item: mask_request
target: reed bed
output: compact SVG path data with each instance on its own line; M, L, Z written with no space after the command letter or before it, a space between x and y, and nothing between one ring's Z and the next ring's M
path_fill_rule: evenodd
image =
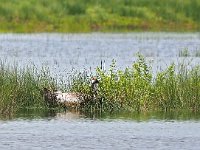
M68 77L67 84L63 82L58 82L56 79L52 78L50 72L45 68L39 71L35 68L28 67L24 69L19 69L18 65L9 66L2 62L0 65L0 112L4 114L26 108L41 108L48 109L49 107L45 102L41 90L45 87L53 90L60 89L67 91L79 92L82 96L83 102L79 108L80 111L97 111L106 112L119 111L142 112L153 112L162 111L166 112L179 111L199 112L200 104L200 66L198 65L192 67L188 64L182 63L178 65L172 64L165 69L156 73L156 74L152 72L151 64L147 62L143 56L139 54L137 60L129 67L124 70L118 70L113 60L113 62L108 70L104 70L98 67L95 74L99 81L97 91L93 91L91 88L91 77L94 75L85 71L81 73L77 72Z
M110 68L110 69L106 71L98 68L96 73L100 81L96 97L92 99L94 103L88 102L84 107L84 109L91 110L99 110L107 112L110 111L117 111L121 110L135 112L147 112L162 111L166 112L177 111L183 111L198 112L200 107L200 66L191 67L184 63L179 64L178 66L173 63L167 67L167 69L160 71L155 74L152 73L152 67L145 60L143 56L139 55L138 60L134 62L132 66L122 71L117 69L114 61ZM83 76L79 75L74 81L72 85L72 89L84 93L91 94L88 82L83 80Z
M200 57L200 50L199 49L193 50L195 51L191 51L187 48L183 48L185 49L180 50L178 56L181 57Z
M11 66L1 61L0 68L0 113L3 114L11 114L14 112L18 111L19 109L34 108L44 108L44 109L48 108L48 107L44 101L43 96L41 92L43 89L43 87L55 88L56 87L56 83L54 79L50 77L49 73L50 73L47 68L43 68L39 74L35 67L27 67L23 69L18 69L20 68L16 65Z

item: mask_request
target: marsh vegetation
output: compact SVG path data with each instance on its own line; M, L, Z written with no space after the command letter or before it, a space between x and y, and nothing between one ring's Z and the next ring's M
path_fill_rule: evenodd
M123 110L140 112L153 111L179 111L183 110L192 111L199 111L200 101L199 97L200 91L200 76L199 72L200 70L200 66L189 67L191 66L185 63L181 63L177 66L173 63L163 70L154 74L152 73L151 65L147 62L143 56L139 55L137 61L133 63L131 67L129 67L124 70L118 70L115 65L114 61L110 68L108 71L104 71L98 68L97 71L97 75L100 79L98 95L99 101L102 105L101 108L106 111L119 110ZM81 76L75 83L72 87L78 91L83 92L87 91L88 87L89 86L85 86L84 81L83 82Z
M0 93L1 97L0 102L0 109L2 113L5 113L18 110L22 108L48 108L41 93L41 89L47 87L50 89L61 89L67 91L79 92L85 95L85 101L80 110L91 111L99 110L104 112L119 111L144 112L157 111L163 111L167 112L174 111L180 111L184 110L192 112L198 112L200 107L200 66L190 67L188 64L182 63L177 66L173 63L165 69L154 74L151 68L151 64L145 60L143 56L139 54L137 60L129 67L124 70L119 70L115 65L115 60L113 62L108 70L103 70L98 67L95 74L99 80L97 95L94 97L92 92L90 79L93 75L90 73L84 72L71 75L66 84L59 82L51 76L47 68L39 71L35 68L30 68L20 69L16 66L8 66L1 62L0 79Z
M41 92L42 87L55 87L55 81L50 77L48 73L49 73L47 69L42 70L39 74L35 67L26 67L22 69L21 69L16 65L9 65L1 61L0 68L0 110L1 114L7 114L12 113L20 109L37 108L43 108L43 109L47 108L47 107L43 99Z

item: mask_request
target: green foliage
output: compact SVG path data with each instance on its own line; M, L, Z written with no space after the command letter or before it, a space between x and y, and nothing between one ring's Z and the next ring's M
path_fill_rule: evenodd
M43 94L42 96L41 92L44 88L42 87L55 88L55 82L50 76L47 70L44 71L39 74L35 68L30 68L28 67L24 69L19 70L19 67L15 66L9 66L2 62L1 61L0 68L0 112L5 114L7 113L11 113L18 110L22 108L46 108L46 105L43 99Z
M191 51L187 48L183 48L185 49L180 50L178 56L181 57L200 57L200 50Z
M198 31L200 28L200 0L186 0L182 1L178 0L129 0L123 0L119 1L113 0L60 0L53 1L49 0L0 0L0 19L1 23L0 28L0 32L78 32L101 31L136 31L140 30L163 31Z
M189 57L190 55L190 53L188 49L186 48L180 51L179 52L179 57Z
M97 68L96 75L99 81L97 91L94 91L91 87L91 81L92 73L85 72L81 73L77 72L72 73L67 80L67 85L63 82L58 82L53 78L51 76L47 67L38 72L36 68L31 68L29 67L22 69L16 66L9 66L2 62L0 65L0 113L9 113L13 111L16 111L22 108L47 108L42 95L41 90L45 87L52 90L61 89L64 91L70 91L79 93L83 102L81 105L80 110L86 110L93 111L100 110L105 112L116 111L146 112L163 111L165 112L180 111L184 110L188 112L200 112L200 66L191 67L189 64L182 63L178 65L172 64L168 66L168 68L155 74L152 73L151 65L148 63L142 55L138 54L138 58L131 67L129 67L124 70L118 70L115 61L111 64L108 71Z
M111 65L109 71L101 70L99 67L97 70L97 75L100 81L96 99L95 101L100 103L101 106L97 108L98 105L92 105L97 109L101 109L101 111L117 111L121 110L139 112L165 111L166 112L186 110L191 112L195 111L195 112L199 111L200 101L199 94L200 96L200 66L197 66L191 69L188 69L188 65L183 63L178 66L171 64L167 69L157 73L156 75L153 75L151 68L145 60L143 56L138 55L138 60L133 63L132 67L126 68L124 71L116 69L115 60ZM75 83L72 89L76 89L79 91L78 87L84 83L83 81L77 88ZM86 81L85 85L90 82ZM92 93L86 93L87 95ZM87 88L90 86L88 84ZM93 99L90 100L93 101Z

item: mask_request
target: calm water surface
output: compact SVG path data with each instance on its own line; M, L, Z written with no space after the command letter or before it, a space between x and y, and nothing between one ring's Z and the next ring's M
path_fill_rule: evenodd
M107 115L100 117L95 116L69 112L63 113L33 113L23 112L9 118L0 117L0 145L0 149L93 149L170 149L199 149L200 143L200 119L191 115L185 115L188 117L178 117L174 114L167 116L151 114L147 116L140 116L125 117L126 115L115 116ZM200 51L200 35L197 33L180 34L170 33L145 33L123 34L104 34L95 33L91 34L0 34L0 59L10 64L16 63L21 67L28 65L34 65L38 67L48 66L53 73L58 77L63 76L70 72L73 68L79 70L89 69L94 70L96 66L100 64L100 60L105 60L107 69L113 59L117 60L117 64L119 68L124 68L131 65L135 58L135 53L140 52L149 59L153 59L156 66L164 67L165 65L174 61L177 62L182 58L177 58L179 51L186 48L193 52ZM195 64L199 63L199 58L195 56L194 60Z
M199 149L200 133L200 124L199 120L193 119L186 120L162 119L152 117L144 119L138 118L127 119L127 118L98 118L88 118L77 113L65 112L67 113L58 113L54 116L38 117L33 118L27 117L16 118L12 120L8 120L0 121L0 149L76 149L150 149L176 149L178 150Z
M140 52L149 59L152 60L156 67L160 66L164 67L168 64L174 61L178 61L177 57L182 49L188 49L193 55L196 51L200 52L200 33L189 33L185 34L181 33L147 33L113 34L108 34L94 33L92 34L0 34L0 56L1 60L5 60L11 64L16 63L20 66L30 65L34 64L38 67L44 66L48 66L52 72L56 73L59 76L63 76L72 71L72 69L79 70L89 69L93 70L100 65L100 60L105 60L107 70L113 59L116 59L118 68L124 68L130 66L135 59L136 53Z

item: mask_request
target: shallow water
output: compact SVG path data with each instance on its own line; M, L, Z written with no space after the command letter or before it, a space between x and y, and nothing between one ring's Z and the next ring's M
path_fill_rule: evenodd
M114 115L106 114L102 116L91 114L89 115L69 112L63 113L36 111L38 112L20 112L14 116L0 117L0 149L199 149L200 133L200 117L193 114L158 114L138 115L132 114L132 116L125 114ZM67 75L74 67L77 71L91 68L91 71L95 70L95 67L100 64L100 60L105 60L107 69L113 59L117 60L117 64L119 68L124 68L131 65L135 58L135 53L139 52L148 57L148 60L154 59L154 65L162 68L173 61L177 62L184 58L177 58L179 51L186 48L193 52L200 51L200 35L197 33L180 34L172 33L144 33L122 34L105 34L95 33L91 34L0 34L0 59L10 64L16 63L21 67L28 65L36 65L37 67L48 66L53 73L59 77ZM194 57L194 64L199 63L199 57Z
M193 149L199 149L200 133L200 124L199 120L193 119L187 120L159 119L155 116L150 118L143 119L136 117L138 119L130 118L132 119L122 118L109 118L108 116L104 118L89 118L83 115L76 113L67 112L65 113L58 113L53 116L42 117L38 116L34 118L25 117L21 117L9 120L0 121L0 149L71 149L145 149L180 149L184 150Z
M161 66L162 68L173 61L177 62L181 59L176 59L182 49L188 49L193 55L196 51L200 52L200 34L198 33L160 33L140 33L118 34L110 34L94 33L92 34L0 34L0 59L12 64L15 62L20 66L31 65L36 65L37 67L48 66L52 72L57 74L59 76L64 76L68 73L70 73L72 69L79 70L90 70L94 71L96 67L100 65L100 60L105 60L106 69L108 69L113 59L117 61L118 68L130 67L135 59L136 53L140 53L149 58L146 59L153 61L157 70ZM192 59L200 61L197 57Z

